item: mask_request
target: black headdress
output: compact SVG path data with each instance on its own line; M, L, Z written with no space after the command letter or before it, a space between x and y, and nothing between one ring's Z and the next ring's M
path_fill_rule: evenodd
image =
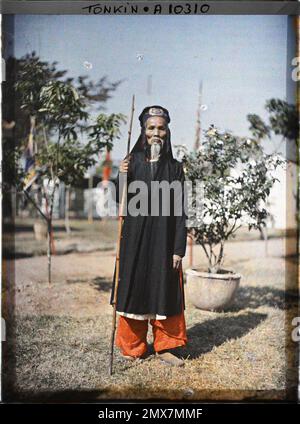
M170 118L168 110L158 105L153 105L155 106L146 107L142 112L139 117L140 122L141 126L141 133L137 141L131 151L131 153L144 152L146 158L150 158L150 147L147 141L145 133L145 124L147 120L151 117L155 116L159 116L165 119L168 125L170 121ZM167 136L163 145L161 152L161 156L168 158L173 159L173 156L171 142L171 134L169 128L167 128Z

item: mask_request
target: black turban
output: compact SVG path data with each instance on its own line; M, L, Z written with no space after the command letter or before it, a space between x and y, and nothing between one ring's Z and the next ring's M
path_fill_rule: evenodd
M152 106L149 106L145 108L144 109L140 115L139 118L141 126L143 127L145 123L148 119L152 117L157 116L164 118L168 124L170 122L170 118L168 110L160 106L156 105Z

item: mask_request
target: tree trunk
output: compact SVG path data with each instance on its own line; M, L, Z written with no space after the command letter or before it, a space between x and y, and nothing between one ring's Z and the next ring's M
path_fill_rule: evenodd
M88 214L88 222L91 223L93 222L93 191L92 193L93 185L93 177L92 174L89 178L88 186L89 188L89 194Z
M268 237L267 228L263 226L260 226L259 228L260 236L260 240L264 240L265 254L266 258L268 255Z
M16 190L14 186L11 190L10 195L11 193L11 216L12 222L15 222L16 214Z
M265 253L265 257L268 257L268 236L267 227L262 227L261 229L261 233L263 237L264 241Z
M189 253L189 267L192 268L193 266L193 243L194 245L193 241L192 236L188 236Z
M65 189L65 229L67 233L67 234L71 234L70 224L69 220L69 216L70 198L70 190L69 186L66 186Z
M48 223L47 241L47 250L48 268L48 283L50 286L51 282L51 222L49 218L47 225Z
M52 243L52 220L53 214L54 198L56 186L55 184L55 180L54 179L54 184L50 199L50 210L48 216L48 247L47 251L48 261L48 283L51 284L51 269L52 255L52 251L51 247Z

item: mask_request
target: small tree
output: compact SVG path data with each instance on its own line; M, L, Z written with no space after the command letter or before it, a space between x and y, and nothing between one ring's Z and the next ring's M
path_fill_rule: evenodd
M113 114L109 116L102 114L98 115L96 122L85 127L87 134L87 143L85 144L79 141L77 132L83 129L81 121L87 122L88 114L84 111L85 105L75 88L69 84L58 81L54 81L46 85L41 91L41 98L42 106L39 111L47 128L48 124L56 134L56 142L50 141L46 141L40 150L36 155L36 159L40 166L44 167L43 177L46 177L53 185L50 196L44 190L44 196L49 208L48 216L42 215L47 221L48 227L48 275L49 283L51 280L51 238L54 198L56 189L59 184L59 181L63 181L67 186L75 184L83 177L88 168L96 163L96 156L105 148L111 149L113 145L114 140L119 138L120 130L119 132L120 123L125 120L122 114Z
M196 242L203 248L208 261L208 272L220 272L224 257L224 247L227 240L235 236L236 231L243 225L247 225L249 230L264 225L268 213L264 206L265 202L276 179L271 173L284 161L277 155L264 154L261 146L254 139L240 138L227 132L221 133L212 126L205 134L205 138L198 152L189 153L186 148L181 148L183 155L182 159L187 180L201 185L201 189L196 196L190 194L188 198L189 218L191 223L188 231Z
M86 84L83 77L80 77L78 89L74 86L72 77L64 81L58 79L64 75L65 71L57 72L53 66L49 69L48 62L42 62L34 55L27 56L18 63L16 82L14 86L19 108L23 112L23 116L27 116L30 122L29 135L35 142L34 154L36 179L40 182L41 191L48 207L48 213L44 213L36 200L32 198L26 189L24 182L24 174L18 161L22 150L22 143L16 145L5 153L8 159L5 165L8 186L17 186L34 206L40 215L47 222L48 236L48 281L51 282L51 241L54 198L57 187L61 180L68 185L74 184L83 178L88 168L96 163L96 157L104 148L111 149L115 140L119 138L121 122L125 121L124 115L120 114L105 115L101 112L92 123L87 108L95 101L105 101L109 96L109 92L115 89L116 85L109 87L105 90L103 85L105 80L101 79L97 86L91 82ZM44 180L48 180L48 189L44 189ZM52 182L52 189L49 188Z
M13 121L14 127L13 140L11 137L4 140L4 182L3 186L8 192L13 187L24 194L47 224L48 234L48 281L51 282L51 241L54 198L58 184L61 180L67 185L75 184L81 180L88 168L96 163L96 158L103 149L111 149L115 140L119 138L120 130L120 125L125 119L122 114L115 114L107 115L100 113L92 123L90 119L89 109L93 107L99 110L103 109L103 103L110 97L110 93L116 89L120 81L112 84L108 83L106 77L101 78L96 84L85 76L80 76L76 79L68 78L63 81L66 71L57 71L56 66L57 62L50 63L41 61L34 52L20 59L10 58L9 65L12 70L11 77L4 85L5 102L4 113L7 122ZM46 213L43 212L40 203L30 195L24 184L26 176L19 161L28 141L28 137L34 145L33 151L35 162L35 180L48 207ZM48 188L44 188L44 181L48 180ZM51 182L53 188L48 190Z

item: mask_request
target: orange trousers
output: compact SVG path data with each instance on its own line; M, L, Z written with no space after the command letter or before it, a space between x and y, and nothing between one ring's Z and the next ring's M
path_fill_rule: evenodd
M125 317L120 315L119 318L116 339L116 344L121 350L123 355L137 357L144 355L147 351L147 342L148 320L137 320ZM151 319L152 330L154 342L154 350L157 352L181 346L185 346L187 342L186 328L183 304L182 307L181 314L168 317L163 320L159 320ZM179 271L180 288L183 296L183 276L182 265Z
M147 342L148 320L137 320L129 318L123 316L119 316L116 338L116 344L121 350L123 355L139 357L147 352ZM152 329L154 341L154 350L157 352L164 350L186 345L187 341L186 328L184 312L181 312L181 314L169 317L164 320L157 320L151 319L150 322Z

